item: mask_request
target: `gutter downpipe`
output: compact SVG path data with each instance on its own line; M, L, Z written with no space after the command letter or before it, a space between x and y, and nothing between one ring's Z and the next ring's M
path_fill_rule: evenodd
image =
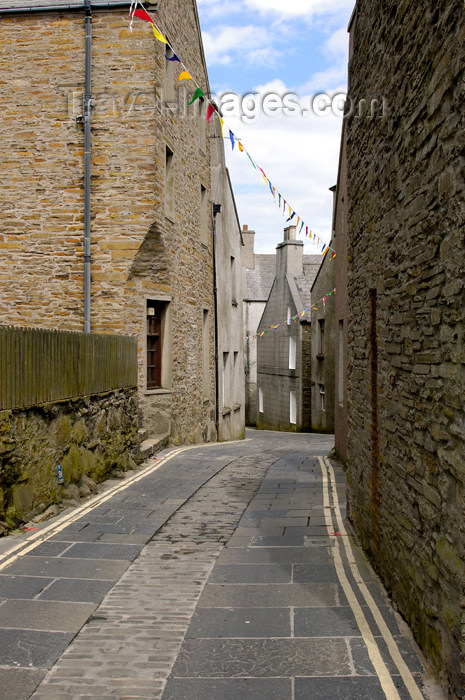
M90 219L91 211L91 117L92 102L91 89L92 27L92 17L91 0L85 0L85 83L84 106L84 332L91 333L91 301L90 297L91 281L91 248L90 244L91 234L91 223Z

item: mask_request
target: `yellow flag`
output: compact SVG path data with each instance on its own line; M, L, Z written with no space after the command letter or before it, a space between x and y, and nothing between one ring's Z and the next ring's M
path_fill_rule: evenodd
M243 152L244 150L244 149L240 141L238 141L238 146L240 151Z
M224 120L220 117L219 116L219 121L221 126L222 134L223 138L224 136Z
M168 42L166 38L153 26L153 30L155 38L161 42L167 44L168 44Z
M188 79L192 79L192 76L186 71L182 71L184 72L181 72L178 78L178 82Z

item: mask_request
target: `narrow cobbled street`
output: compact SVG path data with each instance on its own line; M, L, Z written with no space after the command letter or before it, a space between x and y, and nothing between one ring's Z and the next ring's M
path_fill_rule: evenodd
M405 626L392 609L376 577L345 528L345 473L326 457L333 443L329 436L247 431L246 441L168 449L122 480L111 484L100 495L23 535L2 540L0 570L0 682L4 700L93 698L145 698L169 700L293 700L441 698L433 678L425 670Z

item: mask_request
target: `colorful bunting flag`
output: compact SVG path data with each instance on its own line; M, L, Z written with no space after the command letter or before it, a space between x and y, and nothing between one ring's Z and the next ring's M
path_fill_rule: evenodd
M231 130L229 130L229 137L231 141L232 146L232 150L234 150L235 140L234 134L233 134Z
M166 38L158 31L154 25L152 26L155 38L159 41L168 45L168 42Z
M243 152L244 150L244 149L240 141L238 141L238 147L240 152Z
M133 17L137 17L145 21L151 22L153 25L153 21L146 11L142 8L140 9L136 9L132 14Z
M192 99L188 104L189 105L193 104L196 100L202 98L204 95L203 90L202 92L201 88L197 88Z
M165 58L169 61L174 61L181 62L178 56L174 53L173 52L173 56L169 57L166 52L165 54Z
M211 103L209 103L207 108L206 115L206 119L209 124L210 120L210 119L213 113L216 111L214 107Z
M192 79L192 77L187 71L183 71L179 74L178 78L178 82L189 79Z

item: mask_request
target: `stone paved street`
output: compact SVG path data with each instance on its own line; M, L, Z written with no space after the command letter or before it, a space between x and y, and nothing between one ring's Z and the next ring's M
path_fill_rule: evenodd
M374 574L357 545L347 536L344 515L345 474L326 458L333 441L327 436L248 431L246 441L166 450L123 481L113 484L96 498L20 537L3 541L0 562L0 680L5 700L84 698L146 698L168 700L325 700L331 698L403 699L442 698L432 675L427 674L403 623L392 610Z

